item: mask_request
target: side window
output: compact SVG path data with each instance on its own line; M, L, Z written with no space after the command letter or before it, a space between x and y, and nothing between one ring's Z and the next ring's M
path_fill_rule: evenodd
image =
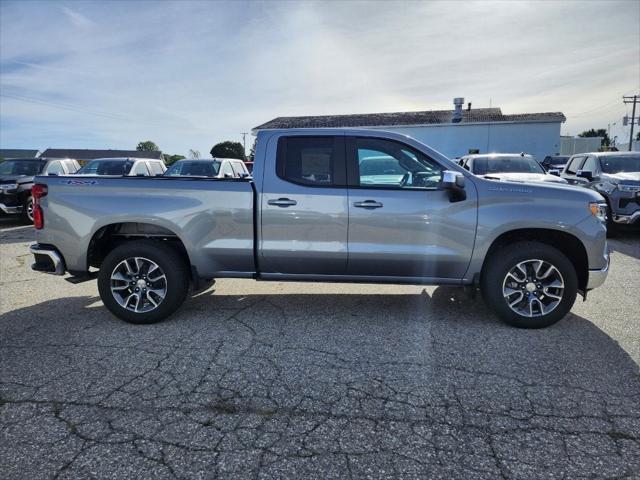
M165 172L160 162L152 161L154 162L149 162L149 166L153 175L161 175Z
M46 172L47 175L64 175L64 170L61 161L52 161L48 166Z
M284 180L299 184L314 186L331 186L344 185L344 149L342 137L283 137L279 139L276 169L278 176Z
M234 172L229 161L224 161L221 168L220 172L222 177L225 178L234 178L235 176Z
M566 173L569 174L575 175L577 171L578 170L579 170L581 165L584 160L585 157L581 156L579 157L574 157L567 166L566 169Z
M597 168L597 161L595 157L593 156L589 156L583 165L582 164L581 170L588 171L592 172L592 173L596 172Z
M372 138L355 138L355 149L358 172L357 182L360 187L375 188L409 188L436 189L441 179L442 173L442 167L438 164L423 154L399 142Z
M136 176L142 175L143 176L149 176L150 174L145 161L138 161L134 167L131 173L131 175Z

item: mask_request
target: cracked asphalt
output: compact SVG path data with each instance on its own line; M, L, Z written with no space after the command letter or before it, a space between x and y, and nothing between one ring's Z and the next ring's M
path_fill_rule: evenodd
M101 305L94 281L73 286L62 278L32 273L27 246L33 241L33 229L6 220L0 223L0 478L8 479L167 478L292 478L521 479L640 478L640 235L629 233L611 242L613 261L607 284L590 293L587 303L577 302L570 316L551 328L535 331L517 330L498 322L483 304L450 287L261 283L244 280L221 280L215 287L192 298L167 322L149 326L132 326L115 319Z

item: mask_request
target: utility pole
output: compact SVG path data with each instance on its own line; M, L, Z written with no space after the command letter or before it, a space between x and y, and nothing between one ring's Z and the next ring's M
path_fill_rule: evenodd
M628 150L631 151L633 150L633 138L634 126L638 121L635 116L636 109L636 105L638 101L638 95L634 95L633 97L629 96L623 96L623 103L628 104L633 103L632 111L632 115L630 121L631 125L629 145Z
M249 133L247 132L242 132L241 134L243 138L243 149L245 158L246 160L246 135Z

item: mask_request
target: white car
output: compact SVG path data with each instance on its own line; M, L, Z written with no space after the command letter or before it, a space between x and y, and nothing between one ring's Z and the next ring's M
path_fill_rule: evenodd
M166 166L162 160L155 159L124 157L117 157L115 158L103 158L91 160L78 171L75 175L108 176L158 176L163 175L166 170Z
M463 156L459 161L459 165L468 170L475 175L494 180L531 182L546 182L567 184L568 182L558 176L547 173L543 167L530 155L522 153L518 154L511 154L507 153L497 154L476 154Z
M218 178L243 178L251 176L243 161L239 159L221 158L214 158L212 159L187 159L179 160L172 164L166 172L164 176L189 176Z

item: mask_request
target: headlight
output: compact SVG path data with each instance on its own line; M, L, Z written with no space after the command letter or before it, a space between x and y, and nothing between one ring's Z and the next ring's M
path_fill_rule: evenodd
M1 184L0 186L0 190L8 191L13 190L17 190L18 186L17 183L13 183L11 184Z
M623 192L635 192L640 191L640 185L629 185L622 184L618 185L619 190Z
M604 203L594 202L589 203L589 208L592 214L598 218L601 222L606 223L607 215L607 205Z

